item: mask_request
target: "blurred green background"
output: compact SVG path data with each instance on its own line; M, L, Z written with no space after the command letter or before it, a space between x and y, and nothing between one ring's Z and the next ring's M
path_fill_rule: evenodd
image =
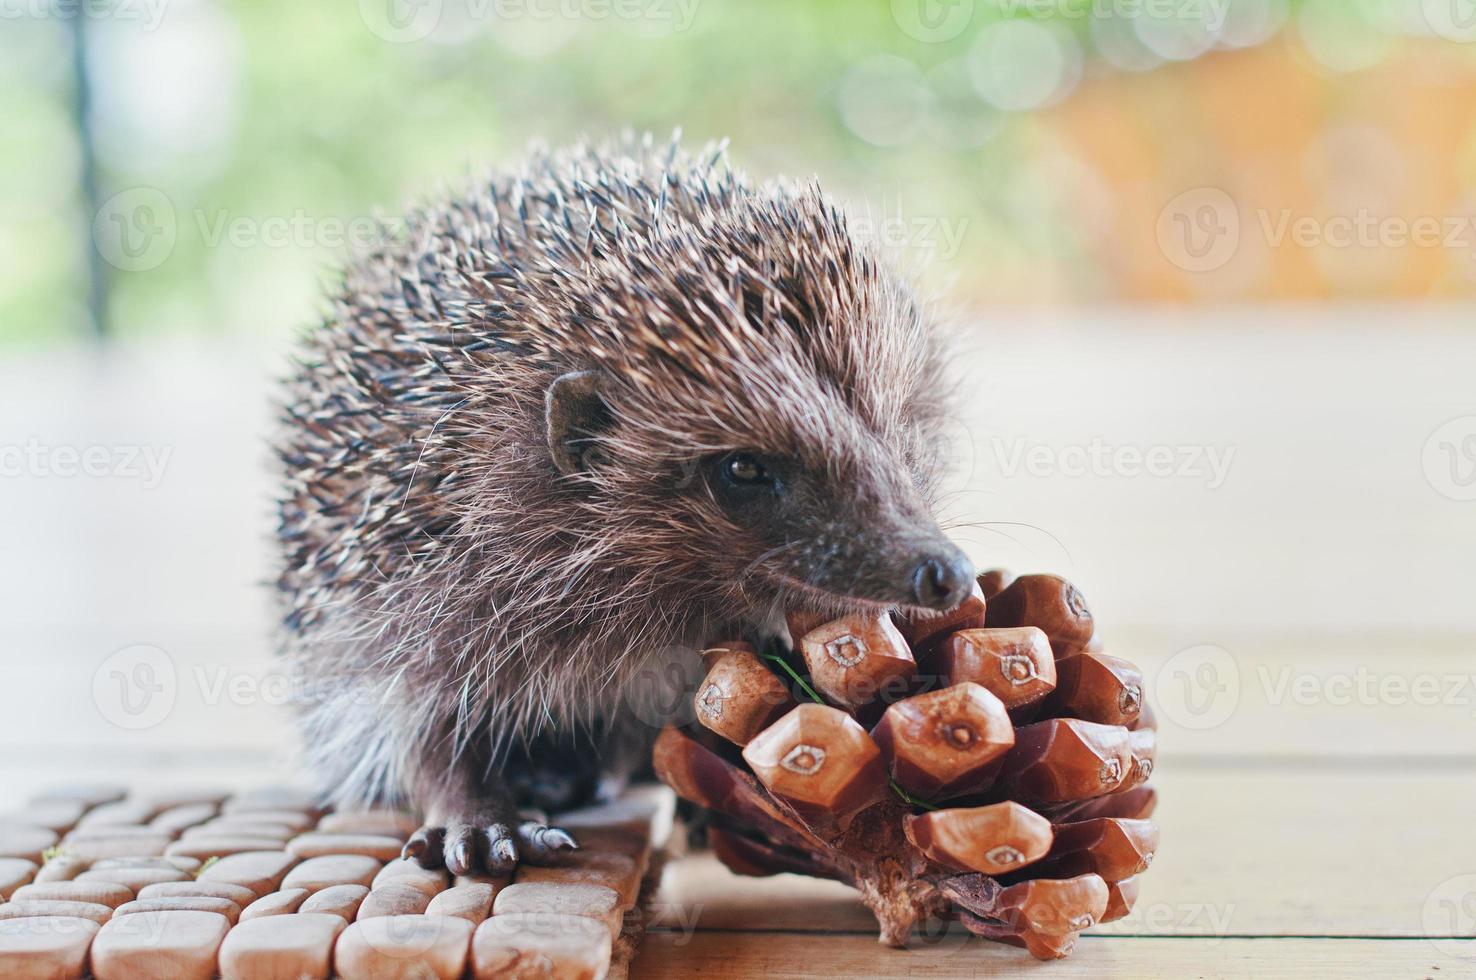
M227 333L275 338L312 320L322 285L368 227L359 219L516 157L529 141L681 127L690 141L730 137L734 161L758 175L818 176L963 306L1470 296L1474 234L1455 246L1289 244L1266 233L1280 215L1418 217L1466 223L1476 179L1473 0L527 0L0 0L0 344L34 346L106 334ZM1165 248L1163 214L1182 193L1225 188L1251 239L1211 269Z

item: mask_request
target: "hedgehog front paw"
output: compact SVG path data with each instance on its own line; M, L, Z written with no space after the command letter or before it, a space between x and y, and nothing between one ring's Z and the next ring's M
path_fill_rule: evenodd
M523 821L513 826L503 822L484 823L472 817L425 824L414 833L404 846L401 857L417 860L423 868L434 869L444 867L454 875L482 873L505 874L512 872L520 861L535 864L548 863L559 853L578 848L574 838L564 830L548 826L539 821Z

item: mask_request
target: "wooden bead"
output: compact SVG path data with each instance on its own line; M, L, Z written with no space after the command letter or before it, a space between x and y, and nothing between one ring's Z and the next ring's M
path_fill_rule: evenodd
M0 858L0 900L8 899L16 890L30 883L39 869L37 863L23 858Z
M518 913L491 916L477 928L471 942L471 975L477 980L519 980L536 977L540 980L599 980L608 974L614 946L608 931L600 922L574 917L566 921L551 923L543 917Z
M520 914L543 917L552 925L562 924L560 920L575 916L599 921L607 928L612 940L619 936L623 920L623 911L619 895L612 889L602 885L585 883L562 883L516 882L499 893L493 905L493 915Z
M1057 678L1056 687L1046 705L1046 710L1053 714L1106 724L1129 726L1137 720L1143 707L1143 678L1137 667L1127 661L1106 655L1083 652L1058 660L1055 666Z
M152 829L168 834L178 834L211 819L216 814L216 807L209 804L193 804L164 810L150 820L148 826Z
M89 862L64 854L57 854L45 862L36 873L33 879L34 883L44 883L70 881L74 879L90 867Z
M838 709L812 703L799 705L748 744L742 756L759 779L774 794L785 799L815 832L825 837L844 832L854 815L887 795L887 773L877 744L853 718Z
M168 835L174 835L212 818L215 814L217 808L208 804L194 804L186 806L171 808L159 812L147 821L147 828Z
M425 911L427 915L444 915L462 918L477 926L490 915L494 900L503 886L486 883L472 883L453 887L439 893L431 900Z
M369 885L381 868L381 861L362 855L338 855L334 854L310 858L292 868L282 881L282 887L301 887L313 891L332 886L346 884Z
M916 673L916 664L910 648L888 614L853 615L829 622L813 629L800 640L800 651L807 665L813 685L819 693L832 703L841 707L854 708L869 704L881 694L887 694L890 702L906 695L909 680Z
M192 881L158 883L145 886L137 895L138 899L170 898L179 897L209 897L225 899L233 902L243 908L255 901L256 897L252 891L242 886L218 882Z
M295 913L311 893L301 887L268 893L243 908L239 921L245 922L253 919Z
M40 865L43 860L43 853L49 848L56 844L59 838L57 832L41 827L16 824L0 824L0 858L23 858Z
M890 706L871 734L887 761L892 777L905 789L925 799L940 799L985 788L992 777L993 764L1014 745L1014 730L1005 707L991 692L976 684L966 682L902 700Z
M75 830L61 846L66 853L74 857L94 863L106 858L140 856L163 856L172 841L171 837L162 834L110 836L103 838L84 838L72 839Z
M232 925L238 920L241 910L240 906L227 899L204 896L190 896L186 897L168 897L148 899L138 899L121 905L113 912L114 916L160 913L176 911L192 911L218 913L226 918Z
M342 919L330 915L298 914L270 916L244 921L230 931L219 949L219 967L221 980L262 980L266 978L293 978L297 980L327 980L332 974L332 953L337 937L347 925Z
M221 817L182 831L180 842L191 842L203 839L236 838L246 838L271 842L266 849L277 850L298 833L286 824L253 821L235 817Z
M41 917L71 917L88 919L99 924L107 921L113 915L113 910L104 904L59 900L14 900L0 904L0 920Z
M161 882L174 882L190 880L191 876L184 871L150 867L116 867L103 870L95 868L80 875L75 880L79 882L109 882L125 886L136 894L148 885Z
M986 612L986 622L989 627L1035 626L1045 632L1057 659L1080 652L1092 638L1094 630L1093 617L1080 592L1066 580L1054 575L1037 574L1021 576L995 596L989 599Z
M388 862L376 875L371 884L371 888L378 888L393 884L413 887L423 892L430 898L450 887L450 875L444 870L423 868L416 859L397 859Z
M460 918L444 916L405 915L372 918L352 923L340 934L335 947L334 965L337 975L345 980L458 980L465 970L473 928L472 924Z
M167 977L177 980L211 980L216 974L217 951L231 926L224 915L211 911L175 910L115 916L101 928L93 942L91 951L92 969L96 980L140 980L144 978Z
M161 852L147 845L157 840L170 838L170 834L143 824L106 824L81 826L76 827L63 838L61 844L65 850L77 844L104 841L126 841L137 849L129 853L137 856L156 856ZM97 860L118 855L100 855Z
M159 809L149 802L134 800L122 800L96 807L87 811L79 820L77 826L81 828L90 828L119 825L130 826L146 825Z
M617 894L621 909L633 909L639 896L643 870L633 859L626 855L607 852L602 853L579 850L558 855L555 863L547 865L523 864L515 873L514 884L529 883L556 885L598 885L609 888Z
M897 626L904 639L915 649L924 649L948 633L964 629L980 628L985 625L986 599L980 586L976 581L969 595L954 609L944 612L919 610L897 617Z
M953 634L942 645L935 664L948 684L975 683L994 694L1008 710L1015 710L1041 701L1054 689L1056 682L1055 660L1045 634L1033 627L964 630Z
M66 916L42 916L0 920L0 975L10 980L80 980L88 975L89 949L101 927L92 919Z
M288 827L294 834L305 832L314 828L319 819L314 813L297 810L245 809L227 809L212 822L221 825L243 825L262 824Z
M188 857L146 856L124 856L103 859L93 862L87 870L98 871L121 869L147 869L183 872L187 875L192 875L203 866L200 860Z
M1129 777L1133 765L1127 729L1071 719L1054 719L1016 729L1016 745L1005 757L997 785L1010 788L1023 799L1044 802L1063 802L1100 796L1118 790Z
M241 885L250 889L260 897L280 887L284 877L296 862L296 858L279 850L242 853L225 857L198 873L198 881L218 881Z
M332 914L348 921L354 921L361 905L370 892L368 887L360 883L347 883L323 887L311 892L299 905L298 912Z
M333 812L326 815L317 823L317 830L324 833L385 835L405 839L414 834L421 823L411 814L401 810L383 809Z
M11 897L13 901L55 900L102 904L110 908L115 908L135 898L135 893L125 886L109 882L95 881L67 881L27 885L16 890Z
M792 708L795 702L784 682L750 650L730 649L715 660L694 696L695 718L704 726L739 746L745 745L757 734Z
M268 837L222 834L190 834L168 845L164 852L167 856L184 856L204 860L214 857L221 858L236 854L257 851L273 850L281 846L282 842L278 838Z
M355 920L391 915L408 915L425 913L431 897L420 890L408 885L389 884L384 886L371 889L359 906L355 916Z
M399 858L404 842L402 838L380 835L338 834L315 832L307 832L294 837L285 848L288 852L301 859L313 858L328 855L364 855L381 862L388 862Z
M1051 822L1018 803L1009 801L984 807L938 810L906 817L904 830L909 840L930 859L953 869L998 875L1019 869L1044 856L1051 846L1053 835Z

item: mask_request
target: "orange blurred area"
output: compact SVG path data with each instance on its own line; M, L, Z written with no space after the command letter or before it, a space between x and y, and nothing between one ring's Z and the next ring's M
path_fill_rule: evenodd
M1476 284L1476 63L1441 41L1405 41L1398 56L1365 70L1342 74L1316 62L1293 40L1281 39L1256 48L1214 53L1145 74L1116 73L1095 79L1041 117L1042 138L1058 141L1087 164L1095 178L1070 186L1090 262L1100 267L1114 299L1129 302L1380 300L1469 297ZM1021 300L1050 289L1022 269ZM1069 283L1072 270L1058 267L1054 276Z

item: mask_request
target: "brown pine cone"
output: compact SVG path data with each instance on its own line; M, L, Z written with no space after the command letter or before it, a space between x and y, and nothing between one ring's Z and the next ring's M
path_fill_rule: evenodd
M957 921L982 937L1021 946L1042 960L1067 955L1081 930L1128 914L1157 845L1153 789L1147 785L1157 745L1140 673L1131 663L1101 653L1091 614L1076 588L1054 575L1028 575L1014 580L998 570L982 574L972 596L950 613L908 616L858 615L825 622L803 612L789 616L792 648L761 652L745 642L722 643L704 655L709 669L694 698L698 726L665 729L656 743L655 769L680 795L707 811L711 847L730 869L748 876L792 872L843 880L857 888L878 919L881 942L904 947L916 922L929 915Z

